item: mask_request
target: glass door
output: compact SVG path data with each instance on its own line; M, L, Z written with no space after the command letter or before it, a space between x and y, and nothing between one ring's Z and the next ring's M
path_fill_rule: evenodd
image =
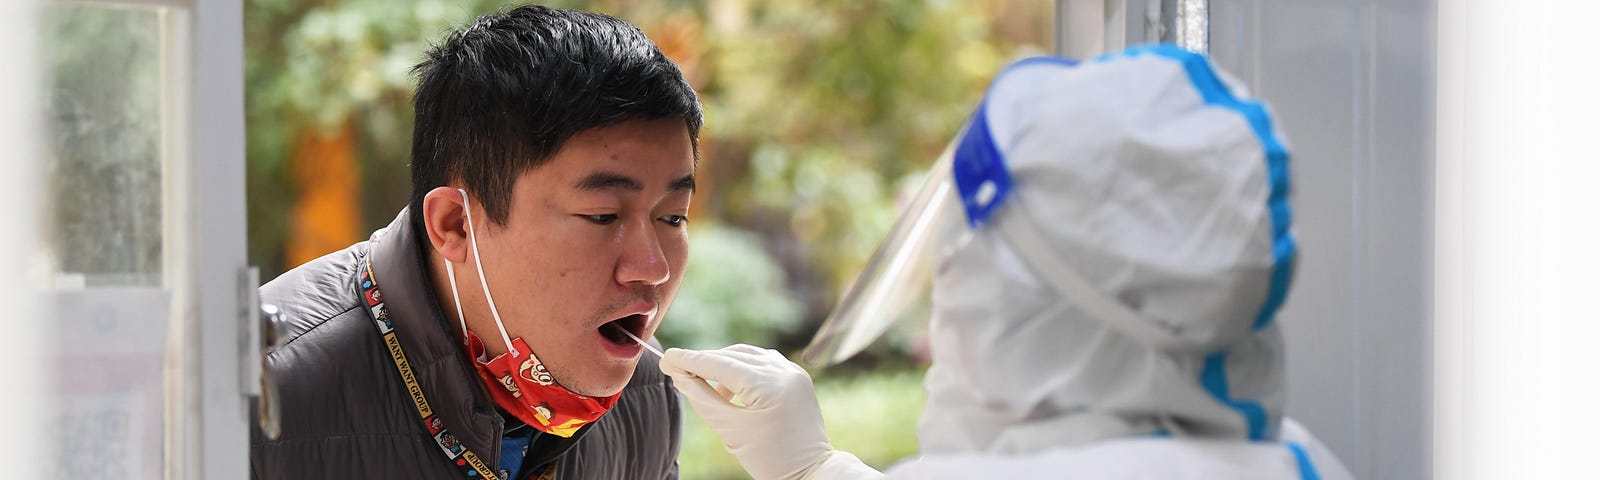
M47 478L97 479L150 478L247 478L248 407L253 363L240 359L254 339L243 325L259 316L245 306L255 287L245 267L242 42L239 0L131 0L94 2L44 2L36 9L39 131L36 168L39 224L44 227L32 254L29 282L42 293L39 303L51 320L42 331L44 433L39 474Z

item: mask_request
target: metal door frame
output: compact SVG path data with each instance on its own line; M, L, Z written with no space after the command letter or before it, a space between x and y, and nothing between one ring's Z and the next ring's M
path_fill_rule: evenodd
M39 5L75 4L157 8L161 13L161 114L163 287L172 294L163 418L164 445L163 476L174 480L248 478L249 394L256 389L255 363L240 360L255 349L257 329L242 327L258 318L251 302L257 284L246 263L245 148L243 0L42 0Z

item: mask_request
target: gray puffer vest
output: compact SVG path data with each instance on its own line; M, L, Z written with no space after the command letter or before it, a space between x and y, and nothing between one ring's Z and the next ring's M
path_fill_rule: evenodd
M365 241L295 268L260 288L262 301L278 306L292 325L287 345L268 356L266 369L278 383L283 415L280 437L270 441L253 431L251 443L251 477L259 479L473 479L457 465L469 450L498 477L504 423L443 316L422 260L423 244L416 240L404 209L394 222ZM612 410L568 439L539 434L528 450L523 476L534 466L555 465L558 479L676 479L681 423L680 405L668 378L659 371L656 357L643 354L631 380ZM369 257L400 346L436 420L425 424L363 297L360 282ZM437 439L436 428L444 427L452 438ZM462 447L449 454L444 444Z

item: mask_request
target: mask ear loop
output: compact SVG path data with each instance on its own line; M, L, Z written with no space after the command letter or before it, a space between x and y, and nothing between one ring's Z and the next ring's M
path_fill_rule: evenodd
M453 268L453 262L446 258L446 266L447 274L451 289L452 296L460 324L463 345L469 345L468 332L458 293L458 288Z
M469 237L472 247L473 256L481 286L501 337L508 352L513 358L520 354L511 343L487 284L486 278L484 274L478 247L475 238L475 231L470 212L470 202L464 189L458 189L462 196ZM464 316L461 315L461 304L456 289L456 283L452 263L448 261L446 265L452 288L452 294L455 299L456 307L461 323L464 339L467 331Z

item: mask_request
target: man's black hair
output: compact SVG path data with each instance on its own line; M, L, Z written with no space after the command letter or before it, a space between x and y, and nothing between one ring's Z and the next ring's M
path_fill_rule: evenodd
M682 118L698 158L698 135L702 122L701 106L679 68L639 29L617 18L597 13L526 5L479 17L472 25L453 31L412 70L418 78L413 139L410 217L414 228L422 229L422 198L433 189L461 179L495 224L505 224L508 219L512 189L518 176L550 159L575 133L632 120Z

